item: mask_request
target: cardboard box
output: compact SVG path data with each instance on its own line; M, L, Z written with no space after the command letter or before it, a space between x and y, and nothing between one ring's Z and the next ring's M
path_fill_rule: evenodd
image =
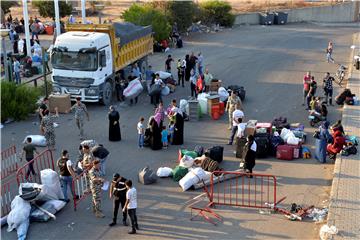
M57 107L59 113L67 113L71 107L71 103L70 96L69 94L65 94L57 95L54 94L49 96L49 106L50 112L55 112L55 107Z

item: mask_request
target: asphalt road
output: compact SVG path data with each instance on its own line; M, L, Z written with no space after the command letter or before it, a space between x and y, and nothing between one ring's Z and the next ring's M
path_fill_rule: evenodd
M312 129L307 122L307 113L302 105L302 77L306 71L311 71L320 85L325 71L335 72L338 65L326 63L324 52L328 41L334 41L334 57L336 62L349 64L350 45L352 45L352 33L359 30L354 27L337 27L308 24L294 24L282 26L244 26L214 34L197 34L186 40L184 48L170 51L174 58L182 57L191 51L203 53L206 65L213 75L223 80L224 85L237 84L245 86L247 93L245 103L245 119L257 119L261 121L269 121L278 116L286 116L290 122L301 122L305 124L308 135L308 145L313 149ZM112 219L112 204L105 193L103 203L105 219L96 219L89 208L90 204L89 199L81 203L78 210L74 213L71 203L57 215L57 220L46 223L32 223L29 229L28 239L193 239L245 239L249 238L264 239L316 239L318 225L310 221L296 222L289 221L279 214L261 215L257 209L233 208L218 207L216 211L223 216L224 222L215 227L202 221L190 221L190 212L184 203L202 191L191 191L183 193L178 185L170 179L160 179L156 184L144 186L136 183L135 186L138 190L138 219L141 230L134 237L127 234L128 228L119 225L110 229L107 225ZM174 167L178 148L171 146L168 150L156 151L137 148L136 122L140 116L149 117L153 108L150 104L148 97L143 95L136 106L119 106L121 117L121 128L123 140L117 143L107 141L108 133L107 108L94 104L88 104L91 119L85 126L87 138L92 138L105 145L111 152L107 164L107 179L111 179L112 173L117 172L136 181L138 170L147 165L156 170L160 166ZM284 202L287 206L294 202L303 205L326 206L331 184L332 164L318 164L314 158L294 161L284 161L268 158L257 160L254 172L275 175L278 180L278 198L288 196ZM222 120L214 121L207 117L198 122L185 122L185 147L191 148L199 144L207 147L226 143L229 133L227 129L227 116L223 115ZM2 148L15 144L20 148L24 135L38 133L37 117L33 116L26 121L8 124L2 129ZM60 116L60 127L56 129L57 141L57 149L68 149L72 158L75 158L79 141L72 114ZM237 169L239 160L234 157L233 147L225 146L223 168L227 170ZM178 88L175 93L164 98L166 106L174 98L178 99L185 98L191 93L188 83L184 89ZM154 69L163 69L166 55L157 53L150 57L150 63ZM340 118L341 108L329 106L329 120L334 121ZM8 233L2 228L2 239L16 239L16 233ZM340 90L336 87L335 95ZM60 151L56 152L57 159Z

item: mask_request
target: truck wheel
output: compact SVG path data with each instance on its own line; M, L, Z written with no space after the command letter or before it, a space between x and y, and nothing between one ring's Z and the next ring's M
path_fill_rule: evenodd
M101 103L105 105L110 105L112 101L113 90L110 82L106 82L103 89L102 98Z

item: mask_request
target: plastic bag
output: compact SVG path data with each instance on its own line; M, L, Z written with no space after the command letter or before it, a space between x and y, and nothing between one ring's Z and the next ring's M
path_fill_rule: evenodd
M60 211L66 204L67 203L61 200L50 200L48 201L47 202L47 203L52 205L57 210L55 211Z
M129 82L128 86L124 89L123 94L125 97L131 99L136 97L143 91L143 87L139 79L138 78Z
M161 167L159 168L158 168L157 172L157 176L160 177L170 177L172 174L172 169L168 167Z
M30 221L33 222L45 222L49 221L51 217L46 213L43 211L39 209L37 209L32 212L31 211L30 217ZM51 213L51 214L55 214L57 212L55 208L55 207L50 204L47 204L47 202L40 207L42 208Z
M286 142L288 143L286 144L293 145L298 145L300 143L300 139L290 134L289 133L289 137L288 137Z
M162 88L161 85L157 84L154 84L150 87L149 96L154 96L160 93L161 93Z
M207 111L208 101L207 97L211 95L204 93L200 93L202 94L198 94L197 100L198 100L200 108L202 114L207 114Z
M284 128L281 130L280 137L285 141L283 142L287 142L287 138L288 136L287 135L292 132L288 129L286 128Z
M25 240L26 238L28 229L30 224L29 219L27 219L24 221L18 226L17 231L18 240Z
M51 190L52 191L56 194L58 200L59 199L64 199L64 196L61 187L59 177L57 173L51 169L43 169L45 170L41 170L40 175L41 173L41 182L43 185L47 185Z
M31 208L30 203L24 200L20 197L19 196L15 196L15 197L11 203L11 210L7 218L8 227L7 231L10 232L15 229L19 227L22 222L26 221L29 217Z
M171 73L166 72L162 71L158 71L154 74L159 74L160 79L166 79L172 76Z
M218 92L219 98L221 102L224 102L228 99L229 95L228 91L223 87L220 87L218 90Z
M80 145L83 146L89 146L91 148L95 146L96 145L97 145L96 141L94 140L85 140L83 141L82 141Z
M181 158L179 165L179 166L183 167L188 168L192 167L194 163L194 159L192 157L185 155Z
M20 197L28 201L37 201L37 200L41 201L58 200L57 195L50 187L46 185L42 185L35 183L21 183L19 189L19 191Z
M44 136L40 135L29 135L25 137L23 141L24 145L27 141L27 138L31 138L32 140L32 142L31 143L36 146L46 146L46 138Z
M170 94L170 88L168 86L164 86L166 87L162 88L161 93L162 96L166 96Z
M334 226L329 227L326 223L326 225L323 225L320 230L320 239L323 240L327 240L332 239L332 235L336 235L338 233L338 229Z
M206 174L204 170L202 168L198 167L190 171L179 181L179 185L180 185L183 191L185 191L195 184L196 184L202 180L203 180L206 178Z

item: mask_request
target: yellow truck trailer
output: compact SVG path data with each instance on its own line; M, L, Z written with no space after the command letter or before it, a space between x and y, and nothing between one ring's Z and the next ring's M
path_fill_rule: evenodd
M59 36L56 40L52 51L51 58L53 69L52 79L53 83L53 91L64 94L70 94L72 99L79 97L86 102L101 102L107 105L111 103L114 87L114 80L116 76L120 76L121 70L124 70L133 63L138 62L141 68L142 63L147 62L147 56L153 52L153 43L152 30L150 26L144 27L139 26L129 23L113 23L111 24L70 24L66 26L66 33Z

